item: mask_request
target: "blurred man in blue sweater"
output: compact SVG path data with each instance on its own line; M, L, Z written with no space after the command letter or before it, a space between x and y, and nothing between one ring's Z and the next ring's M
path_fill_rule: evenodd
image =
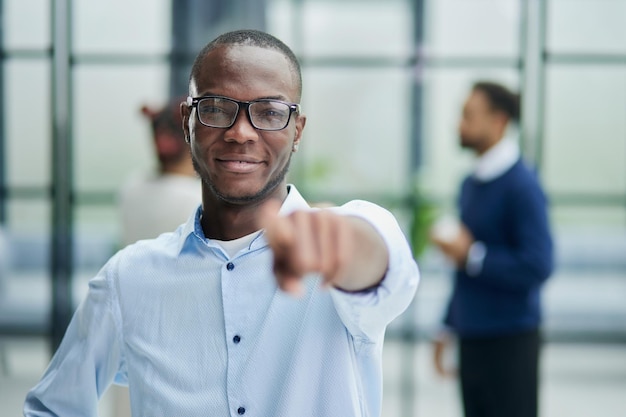
M455 335L459 343L459 372L465 417L537 417L541 311L540 295L543 284L553 271L553 247L547 210L547 201L536 175L522 160L515 138L506 135L509 127L519 120L519 96L500 85L489 82L477 82L465 102L459 129L461 146L475 152L478 158L474 172L462 182L458 203L460 223L453 233L442 234L433 229L432 240L456 267L453 289L444 321L446 331L436 339L434 352L435 365L439 374L449 374L443 363L445 347Z

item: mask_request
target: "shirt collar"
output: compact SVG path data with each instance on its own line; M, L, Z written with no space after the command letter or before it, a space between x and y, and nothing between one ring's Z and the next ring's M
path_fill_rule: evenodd
M515 137L505 137L478 158L474 171L474 177L482 182L490 181L500 176L510 169L517 161L520 157L520 152Z
M199 206L194 215L189 218L183 227L179 239L179 243L178 254L182 251L189 238L193 235L197 236L200 240L210 242L210 240L205 237L200 221L202 212L202 206ZM279 215L287 215L294 211L311 208L293 184L287 184L288 194L279 211ZM251 244L251 248L265 245L266 242L261 233L261 238L255 238Z

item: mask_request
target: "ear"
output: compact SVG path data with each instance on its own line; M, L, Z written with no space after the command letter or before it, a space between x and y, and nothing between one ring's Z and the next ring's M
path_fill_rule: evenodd
M184 134L185 140L188 144L190 141L190 135L189 122L192 108L186 101L180 102L180 111L182 122L182 127Z
M298 115L295 125L295 132L293 144L293 152L297 151L302 135L306 122L306 116L304 115Z
M509 118L507 114L501 111L498 111L494 113L494 122L495 120L494 127L500 136L502 136L506 130L507 126L509 122Z

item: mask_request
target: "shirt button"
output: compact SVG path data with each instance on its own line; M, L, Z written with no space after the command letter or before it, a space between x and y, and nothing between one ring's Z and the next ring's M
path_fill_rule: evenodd
M237 411L239 415L241 415L245 414L246 410L244 407L239 407Z
M229 262L226 267L228 271L232 271L235 267L235 265L231 262Z
M235 335L233 338L233 342L236 344L238 344L240 342L241 338L239 335Z

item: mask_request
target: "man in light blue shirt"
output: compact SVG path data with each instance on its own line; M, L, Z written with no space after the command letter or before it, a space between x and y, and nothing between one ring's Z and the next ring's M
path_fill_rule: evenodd
M405 310L414 296L419 275L407 241L393 216L387 210L366 201L353 201L336 208L313 209L285 178L293 152L297 150L306 121L299 104L302 86L299 64L291 50L276 38L259 31L237 31L222 35L203 48L192 67L188 102L181 103L184 130L196 170L202 180L202 205L186 224L156 239L140 241L118 252L90 282L89 293L76 312L63 341L39 384L28 393L24 409L25 416L96 416L98 399L112 382L129 385L132 415L156 417L227 416L278 417L282 416L351 417L380 416L382 398L382 347L386 325Z

